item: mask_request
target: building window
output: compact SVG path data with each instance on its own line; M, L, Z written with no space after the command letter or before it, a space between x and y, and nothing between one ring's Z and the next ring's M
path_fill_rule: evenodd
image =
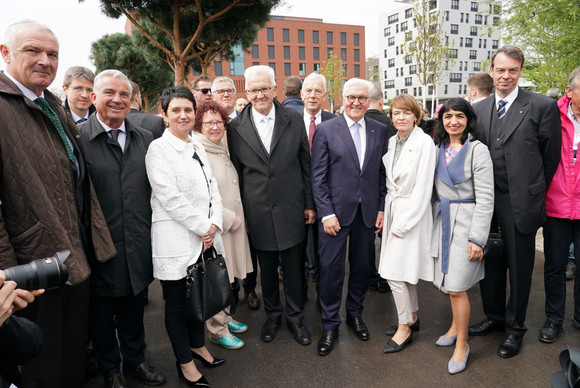
M469 59L477 59L477 50L470 50L469 57Z
M461 82L462 77L462 73L450 73L450 82Z
M458 25L456 24L451 24L451 26L450 33L453 34L458 34Z
M341 60L343 61L347 61L347 49L343 48L341 50Z
M406 10L405 11L405 18L409 18L412 17L412 9L410 8Z
M388 40L388 46L393 46L395 43L395 37L389 37Z
M267 65L270 67L274 70L274 72L276 71L275 67L275 63L273 62L271 62Z
M400 69L400 75L403 76L404 76L404 69L402 66Z
M384 58L387 58L387 51L385 48L384 53Z
M432 85L428 86L428 95L433 95L434 89Z
M386 80L385 83L385 89L389 89L394 88L394 80Z
M445 21L449 21L449 13L450 15L449 11L445 11Z
M319 48L317 47L313 47L313 60L319 60Z
M396 49L396 55L399 55L399 46L397 46Z
M404 81L405 82L405 86L412 86L412 77L406 77Z
M500 22L500 18L498 17L493 17L493 25L495 26L499 26Z
M320 69L320 65L319 63L315 63L313 66L313 69L315 73L319 73Z
M484 18L484 24L487 25L488 23L488 18L487 14Z
M460 14L460 22L463 23L464 19L464 14L462 11Z
M291 64L289 63L284 63L284 70L285 76L289 76L292 75L291 70Z
M405 37L406 41L411 41L413 39L412 36L412 31L408 31L405 33ZM415 43L414 41L413 43Z
M471 38L465 38L465 47L472 47L473 43L473 39Z
M275 59L275 49L273 45L268 45L268 59Z
M413 65L409 66L409 75L413 75L417 73L416 72L417 66L416 65Z
M412 55L409 54L404 57L405 64L411 64L412 62Z
M354 77L360 77L360 65L355 64L354 67Z
M453 59L457 59L458 57L458 49L449 49L449 53L448 57Z
M289 29L283 29L283 42L287 42L291 41L289 39Z
M301 46L299 48L299 59L304 60L305 58L305 47Z
M470 36L477 36L478 34L478 28L474 26L471 26L470 29Z
M388 60L388 67L390 68L395 66L395 60L396 59L392 58Z
M469 23L469 13L466 13L465 22L465 23Z
M396 77L399 77L399 68L397 68L396 71Z
M459 9L459 0L451 0L451 9Z
M333 52L333 48L327 48L327 59L331 59L330 58Z
M284 46L283 49L284 59L290 59L290 46Z
M386 27L384 30L384 37L388 37L390 34L390 27Z
M313 44L319 44L319 31L313 30L312 32L312 36Z
M340 36L341 45L345 45L347 44L346 42L347 38L346 40L346 33L341 31Z
M485 48L487 48L487 41L485 38L483 41L483 48L487 49Z
M493 8L493 12L494 14L499 15L501 12L501 5L494 5Z
M342 64L343 72L344 76L345 75L349 74L347 72L347 66L346 64Z
M304 43L304 30L300 30L299 28L298 33L298 42L300 43Z
M418 95L421 96L422 96L422 92L423 88L421 87L419 87L418 90Z
M460 37L460 47L463 47L463 37Z
M481 62L473 62L473 71L475 72L479 72L481 67Z
M267 28L267 41L272 42L274 41L274 32L273 28Z
M299 66L299 75L301 76L305 76L306 71L306 67L305 63L300 63Z
M243 71L242 74L235 74L232 69L232 65L230 61L230 74L233 75L243 75ZM252 66L257 66L261 64L258 62L252 62Z
M447 95L448 93L448 84L445 84L444 87L444 94Z
M406 21L404 22L402 22L401 25L401 31L406 31L408 28L408 22Z
M252 58L259 58L259 46L257 45L252 45Z
M384 78L385 78L389 77L387 75L387 70L385 70L384 73Z
M475 24L477 24L481 25L482 23L482 15L476 15L475 18Z
M498 40L492 40L492 49L496 50L497 48L498 50Z
M388 24L390 25L399 21L398 13L396 14L390 15L388 18Z
M474 12L478 12L478 3L476 2L471 2L471 11Z
M416 97L417 95L417 89L415 86L413 89L413 96Z
M354 61L356 62L360 61L360 50L358 49L354 49Z
M222 76L223 74L222 65L222 61L215 61L214 64L214 71L216 76Z
M430 10L432 10L436 8L437 8L437 0L430 0L430 2L429 6Z
M400 90L400 94L408 94L408 89L406 88L404 88Z
M327 31L327 44L331 45L332 43L333 45L333 32L331 31Z
M353 45L355 46L359 46L359 33L354 33L353 36Z

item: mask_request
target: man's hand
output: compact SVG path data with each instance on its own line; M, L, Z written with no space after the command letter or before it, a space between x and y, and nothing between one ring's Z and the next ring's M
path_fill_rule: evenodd
M323 226L325 233L332 236L336 236L337 234L341 229L339 222L336 216L333 216L323 222Z
M12 281L4 282L5 276L3 271L0 271L0 286L3 288L0 288L0 326L2 326L7 319L11 316L14 310L14 306L13 304L18 294L15 291L16 287L16 283Z
M375 224L375 228L376 228L374 233L376 234L380 233L383 227L384 217L384 213L382 212L378 212L377 218Z
M315 221L316 214L315 210L311 209L306 209L305 211L304 209L305 224L313 224Z

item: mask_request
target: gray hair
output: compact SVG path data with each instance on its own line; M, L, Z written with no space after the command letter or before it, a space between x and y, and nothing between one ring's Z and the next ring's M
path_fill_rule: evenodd
M74 79L80 78L84 78L93 83L96 75L89 69L85 67L81 66L74 66L66 70L63 81L64 86L68 87Z
M253 66L247 68L244 73L245 81L245 88L248 89L248 80L264 75L268 77L272 87L276 85L275 76L274 70L270 67L265 65L257 65Z
M222 76L217 78L213 81L211 89L214 94L217 89L217 84L223 82L229 82L234 90L234 92L236 92L236 88L233 80L230 78L226 76Z
M549 89L548 89L546 93L546 96L554 99L559 99L560 95L560 91L558 88L554 87Z
M94 86L93 88L95 93L99 94L102 84L104 77L120 78L126 82L129 89L130 94L132 95L133 88L127 76L120 71L115 69L108 69L102 71L95 77L94 82Z
M324 75L314 72L313 72L306 77L302 83L303 85L308 81L320 80L322 83L323 87L323 91L326 92L327 82L326 78Z
M367 89L367 93L370 95L372 91L373 85L370 81L365 80L357 78L352 78L347 81L346 82L343 87L343 96L346 96L347 90L349 90L354 87L359 86L366 87Z
M378 103L383 97L382 91L380 88L373 84L373 86L369 94L370 99L371 103Z
M46 26L45 25L33 20L26 19L21 21L11 24L7 29L4 36L4 45L8 47L10 51L11 58L13 58L12 50L13 50L16 44L19 37L23 34L30 31L35 29L44 31L52 35L58 46L58 40L56 36L51 29Z
M579 85L580 81L580 67L576 67L571 73L569 77L568 84L569 87L573 90Z

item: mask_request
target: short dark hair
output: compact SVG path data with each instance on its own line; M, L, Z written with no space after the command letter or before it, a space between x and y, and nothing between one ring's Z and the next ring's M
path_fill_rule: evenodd
M493 79L488 73L482 72L483 73L472 74L467 80L467 85L475 88L480 92L482 92L482 94L491 95L494 86Z
M516 46L512 45L504 45L495 52L493 54L491 58L491 68L494 68L494 60L498 53L502 53L507 56L513 59L520 61L521 68L523 68L524 62L524 55L522 51Z
M177 87L166 88L163 92L160 98L161 106L164 113L167 114L167 110L170 103L174 98L183 98L187 99L191 101L193 105L194 111L196 111L196 102L194 97L190 89L184 86L175 86Z
M293 96L300 96L300 92L302 87L302 80L297 76L290 76L284 80L283 87L283 92L286 97Z
M226 112L219 104L212 100L205 103L201 105L199 109L196 113L193 129L194 132L201 132L201 127L203 123L203 117L206 112L218 113L222 118L226 125L228 123L229 117Z
M192 82L191 87L192 85L192 89L196 89L199 82L204 81L210 82L211 84L211 80L209 76L205 75L199 75L199 76L195 78Z
M478 128L476 115L471 104L462 98L451 98L445 102L439 111L434 137L435 143L439 145L443 143L449 144L449 136L444 127L443 122L443 116L447 111L452 110L463 112L467 118L467 123L466 128L461 137L461 144L464 144L470 133L473 140L480 140L480 133Z

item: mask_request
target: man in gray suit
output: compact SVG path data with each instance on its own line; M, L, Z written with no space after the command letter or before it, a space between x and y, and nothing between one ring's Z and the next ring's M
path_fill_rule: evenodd
M253 66L245 70L245 84L247 96L251 104L250 109L246 108L228 126L228 143L232 161L238 172L240 186L251 242L256 249L261 270L261 282L267 319L261 331L261 339L268 343L275 338L281 321L282 307L280 300L277 268L280 257L284 277L287 325L297 342L307 346L311 341L310 334L303 324L303 303L301 297L301 290L304 253L305 225L314 222L315 214L310 179L310 158L308 140L301 115L296 111L282 107L274 98L276 92L275 73L269 66Z
M545 194L559 163L561 142L561 123L556 101L545 96L528 92L518 87L518 81L523 71L524 55L516 46L505 45L493 54L490 72L496 88L496 92L474 106L484 143L489 147L494 169L495 198L494 217L501 229L504 245L503 257L488 258L485 263L485 279L480 282L483 306L486 319L470 328L469 335L485 335L492 331L506 331L507 335L498 349L498 355L505 358L518 355L526 329L525 318L528 303L534 264L536 231L546 219L545 206ZM506 273L509 268L510 296L506 306Z

